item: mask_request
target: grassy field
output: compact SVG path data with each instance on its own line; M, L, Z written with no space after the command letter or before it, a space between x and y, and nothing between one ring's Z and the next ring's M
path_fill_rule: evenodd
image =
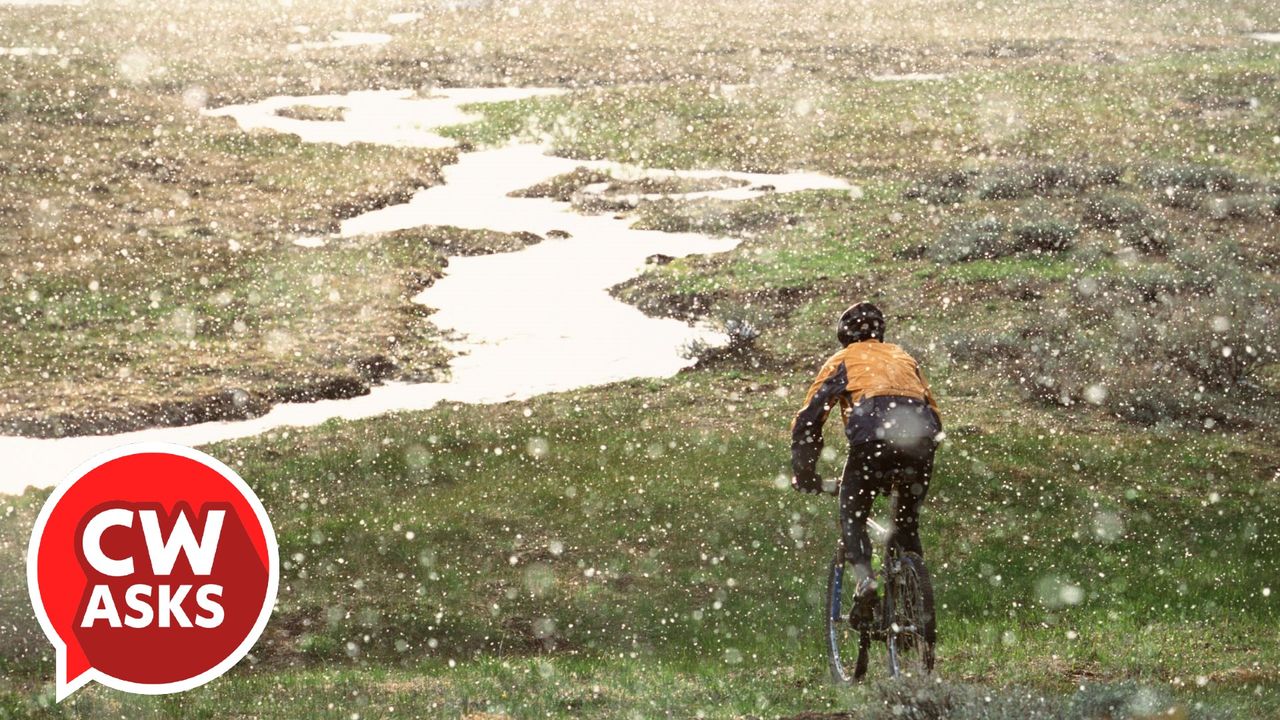
M833 3L483 3L452 9L296 1L292 4L210 2L178 14L169 6L0 9L0 45L59 46L59 58L0 59L0 215L5 219L0 284L0 416L7 431L52 434L259 411L278 399L358 392L385 376L429 377L446 359L408 296L443 270L440 254L510 249L519 238L432 228L302 250L291 241L435 181L452 152L302 145L290 137L245 134L192 108L272 94L507 82L578 87L568 96L476 108L485 119L450 131L468 146L540 138L568 157L617 159L655 166L828 171L858 184L855 193L810 192L740 203L648 201L634 211L644 227L742 236L735 251L657 266L614 292L651 313L751 323L760 339L680 375L489 407L457 406L277 433L211 448L256 488L278 528L283 564L278 610L253 655L220 681L174 698L144 698L91 687L52 705L52 655L31 614L21 573L28 534L45 492L0 501L0 717L794 717L1280 717L1280 495L1277 223L1280 213L1280 50L1239 34L1280 28L1274 3L1038 2ZM875 298L890 314L890 336L920 356L940 395L948 432L923 526L942 615L939 683L835 688L827 683L820 634L824 569L837 533L834 502L786 490L789 421L811 373L833 349L832 318L858 298ZM387 30L387 46L288 53L284 44L333 30ZM870 73L947 72L942 82L875 82ZM388 27L387 12L422 9L420 23ZM822 474L836 475L840 453L828 452Z
M409 196L414 188L438 182L440 164L452 161L452 152L304 145L292 136L243 134L230 120L198 115L204 92L178 87L167 93L119 82L116 67L88 55L1 64L0 119L6 138L0 145L0 214L5 223L0 286L0 426L7 432L47 435L92 432L257 413L282 398L338 396L360 391L369 377L359 366L373 356L404 358L392 374L419 375L443 364L444 355L418 320L406 321L413 269L419 279L438 271L442 259L426 248L411 248L397 256L368 248L312 252L292 244L297 237L334 232L339 219ZM404 351L386 339L412 336ZM361 319L360 324L337 325L334 318ZM248 399L232 404L231 393Z
M452 407L216 447L212 451L250 477L276 522L285 564L278 609L251 662L216 685L167 701L133 699L94 687L58 707L69 718L117 707L142 712L282 717L311 709L389 714L387 706L456 716L462 708L532 717L546 710L610 717L625 713L730 716L863 707L871 690L842 692L828 686L821 651L821 593L836 526L831 499L801 499L784 487L787 445L779 430L795 403L779 391L774 373L707 372L496 407ZM1145 437L1101 421L1067 435L1051 416L1002 418L985 404L953 397L947 404L951 432L924 527L942 606L941 676L951 685L1016 686L1051 697L1071 694L1076 685L1127 681L1193 709L1195 702L1275 713L1277 607L1264 592L1276 576L1278 498L1272 483L1256 482L1280 461L1272 444L1191 433ZM38 702L48 688L49 651L27 614L21 582L4 583L6 626L5 689L15 708ZM14 500L2 544L10 568L20 568L28 526L43 494ZM278 685L294 702L274 710L263 706L259 692ZM722 404L705 403L709 390L734 388Z

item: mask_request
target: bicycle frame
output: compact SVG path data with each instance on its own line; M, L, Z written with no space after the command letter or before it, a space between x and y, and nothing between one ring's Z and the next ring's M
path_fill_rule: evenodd
M914 554L903 555L901 550L886 543L883 547L879 576L883 592L870 617L857 622L851 615L852 608L843 606L844 578L847 565L843 560L845 547L841 544L832 563L829 578L826 626L829 661L833 677L838 683L861 678L867 670L871 643L885 643L891 677L899 677L906 671L903 654L920 648L916 639L930 635L927 627L917 627L919 620L913 611L910 623L899 626L888 619L898 617L901 611L896 604L905 597L909 603L922 591L929 593L927 571ZM844 665L849 657L838 650L841 644L841 633L853 628L858 634L858 654L853 672L849 674ZM932 668L932 641L926 640L926 673ZM922 589L910 580L925 572ZM931 594L922 609L927 613L933 612ZM879 534L885 529L870 521ZM916 565L910 570L907 565Z

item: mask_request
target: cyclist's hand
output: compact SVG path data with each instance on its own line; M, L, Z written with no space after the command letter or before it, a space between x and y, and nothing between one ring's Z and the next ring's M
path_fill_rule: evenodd
M822 479L816 474L810 473L803 477L799 476L793 476L791 484L794 490L805 493L821 494L823 490L823 486Z

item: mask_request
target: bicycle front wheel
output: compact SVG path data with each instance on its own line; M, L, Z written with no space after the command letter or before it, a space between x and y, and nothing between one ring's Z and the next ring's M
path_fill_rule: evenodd
M846 684L860 679L866 674L871 637L869 629L851 622L850 613L853 607L856 583L853 579L852 566L845 563L842 546L837 551L831 563L828 580L825 620L826 637L829 667L833 681L839 684Z
M933 671L935 659L936 627L933 592L930 576L921 556L908 552L895 552L889 561L890 566L885 574L886 583L883 606L890 675L894 677L907 676L922 676Z

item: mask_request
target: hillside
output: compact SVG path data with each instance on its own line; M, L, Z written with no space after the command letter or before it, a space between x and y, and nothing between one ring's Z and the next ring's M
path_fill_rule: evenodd
M1280 28L1280 13L1268 3L992 3L982 18L962 3L926 3L934 21L872 2L853 20L835 3L701 7L492 3L426 12L385 46L296 54L279 49L304 20L314 33L379 25L396 6L368 3L343 14L304 2L242 10L222 40L207 34L218 7L192 12L179 31L160 32L167 9L145 8L130 22L97 5L0 13L0 45L78 42L84 53L65 65L2 64L0 216L15 218L4 256L1 412L7 433L136 428L144 410L250 386L258 404L361 391L377 381L433 377L449 359L408 297L443 272L445 251L505 252L515 239L434 229L368 238L307 255L289 240L436 182L455 151L306 145L179 111L191 86L218 100L389 87L510 83L570 87L566 95L474 107L482 121L450 129L462 152L518 139L546 141L557 155L670 168L825 172L856 185L734 201L633 197L674 190L615 179L613 202L576 206L580 212L631 213L640 228L740 237L735 250L656 264L611 292L653 316L712 321L739 334L731 350L691 347L700 362L674 377L636 380L492 405L452 405L266 434L204 448L236 469L258 492L276 525L283 563L277 612L251 657L218 682L178 696L149 699L92 686L53 706L53 654L31 614L23 573L30 529L47 490L0 499L0 717L1045 717L1280 717L1280 358L1276 258L1280 256L1280 47L1242 34ZM831 687L822 654L822 591L838 528L835 501L789 490L789 422L814 371L835 348L833 320L858 299L874 299L889 315L889 337L920 357L940 398L947 433L922 525L940 608L939 676L932 684ZM60 163L94 145L138 150L137 162ZM117 49L127 43L167 70L123 79ZM557 179L563 196L602 179L585 173ZM180 191L191 196L177 216L150 212ZM844 447L832 441L821 474L837 476ZM370 372L362 359L392 357L395 370ZM283 328L292 341L286 354L265 351ZM134 249L163 272L140 269L120 249ZM338 302L312 278L341 279ZM215 63L185 56L184 41ZM35 212L43 197L61 212Z

